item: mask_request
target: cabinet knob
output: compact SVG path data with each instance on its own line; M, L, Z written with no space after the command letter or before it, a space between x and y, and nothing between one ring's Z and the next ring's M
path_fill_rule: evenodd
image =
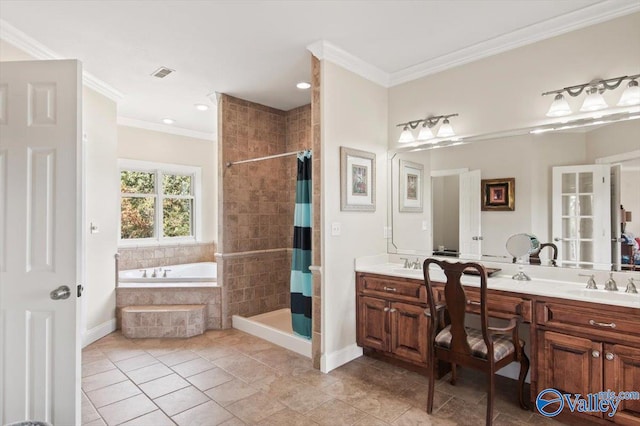
M392 287L388 287L386 286L382 288L386 291L395 292L397 291L396 288Z
M395 308L391 308L389 311L392 313L397 311Z
M595 358L599 358L600 356L600 352L597 350L593 350L592 353L592 357Z
M605 358L610 361L612 361L615 357L615 355L613 353L609 352L607 354L606 352Z
M385 312L387 312L391 309L389 307L385 307L383 310Z

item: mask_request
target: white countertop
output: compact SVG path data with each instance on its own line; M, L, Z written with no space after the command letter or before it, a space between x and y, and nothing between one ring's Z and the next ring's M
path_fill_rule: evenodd
M505 291L527 295L545 296L587 302L636 308L640 308L640 294L628 294L624 292L627 281L617 280L618 292L605 291L601 282L598 290L586 290L586 277L585 283L581 283L543 279L532 277L532 281L521 281L513 280L510 275L498 275L487 279L488 289ZM402 264L385 261L384 257L379 256L375 259L371 258L361 262L356 261L355 271L423 280L423 270L404 269ZM462 282L465 286L480 287L480 280L478 276L463 275ZM442 282L446 281L445 274L435 265L431 265L435 268L431 272L431 280ZM640 285L640 283L636 281L636 285Z

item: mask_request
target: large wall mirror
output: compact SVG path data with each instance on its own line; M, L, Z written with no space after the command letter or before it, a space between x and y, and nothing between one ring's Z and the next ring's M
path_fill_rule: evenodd
M436 255L495 261L513 262L504 245L511 235L523 233L535 235L542 244L546 243L557 247L557 266L605 270L640 270L640 265L634 266L633 256L640 259L634 240L640 237L640 120L634 119L561 131L533 134L529 130L508 137L480 138L465 144L437 149L430 147L389 153L388 162L390 176L389 225L391 229L388 252L409 255ZM513 211L481 210L481 180L515 178L515 205ZM553 249L544 247L535 263L552 266ZM403 209L409 198L422 196L422 209ZM407 173L418 169L422 172L415 188L409 185L418 178Z

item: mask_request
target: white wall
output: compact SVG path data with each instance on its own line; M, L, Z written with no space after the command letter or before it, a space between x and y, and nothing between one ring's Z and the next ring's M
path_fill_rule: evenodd
M323 288L322 297L323 304L322 321L323 355L321 361L323 371L329 371L360 355L362 350L356 346L355 297L355 283L354 262L356 257L385 253L387 240L383 238L383 229L386 224L387 176L386 158L387 144L387 90L330 62L321 61L321 90L322 184L322 222L324 231L322 249ZM375 212L340 212L340 146L376 153L377 207ZM331 236L331 222L341 222L341 236Z
M212 141L165 133L125 126L118 126L118 158L139 160L201 167L202 173L202 195L203 199L202 222L202 238L203 242L217 241L217 145Z

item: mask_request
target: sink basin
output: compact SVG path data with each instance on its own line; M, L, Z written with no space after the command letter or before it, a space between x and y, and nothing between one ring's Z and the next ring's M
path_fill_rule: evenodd
M640 304L640 294L634 294L624 293L624 291L613 292L609 291L601 290L580 289L578 290L569 290L565 292L572 296L582 297L591 299L589 301L598 302L615 301L634 302Z
M413 276L419 277L423 277L423 271L421 270L415 269L395 268L392 271L393 273L406 274Z

